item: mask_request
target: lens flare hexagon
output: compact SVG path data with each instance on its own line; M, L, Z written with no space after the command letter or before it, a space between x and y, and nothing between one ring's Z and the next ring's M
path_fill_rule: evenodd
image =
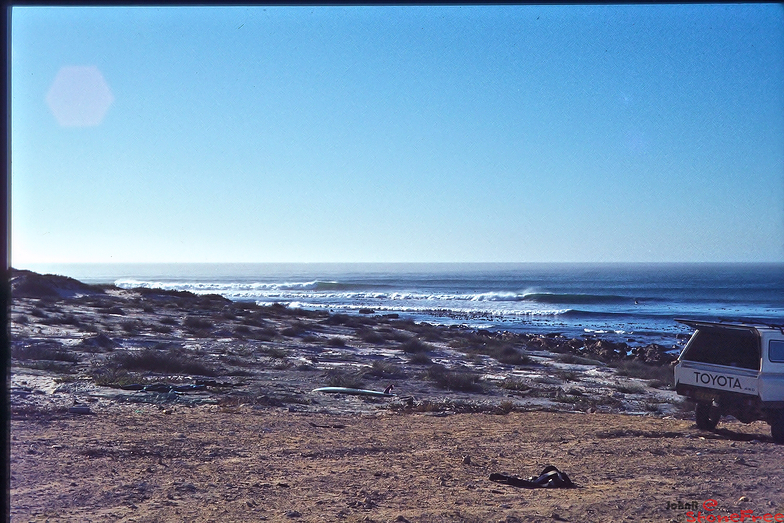
M51 87L46 96L46 102L59 124L64 127L83 127L100 125L114 98L110 89L99 69L94 66L64 66L58 72Z

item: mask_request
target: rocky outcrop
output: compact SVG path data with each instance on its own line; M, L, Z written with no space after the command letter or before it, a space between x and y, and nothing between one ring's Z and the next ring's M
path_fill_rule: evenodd
M631 359L645 363L655 365L666 365L672 363L678 356L668 351L668 349L657 344L651 344L643 347L636 347L631 350Z
M31 271L12 269L10 281L12 296L28 298L50 298L59 299L74 296L80 294L104 294L104 289L99 286L89 285L69 277L49 274L43 275Z

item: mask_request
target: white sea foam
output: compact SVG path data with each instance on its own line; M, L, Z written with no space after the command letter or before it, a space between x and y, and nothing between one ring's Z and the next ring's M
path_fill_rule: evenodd
M328 265L290 265L149 267L103 270L113 277L95 283L114 281L121 288L142 287L219 294L233 300L353 312L366 307L382 313L391 312L407 313L414 319L469 323L492 328L504 324L504 328L568 333L574 335L593 333L627 338L632 331L639 338L653 339L681 332L671 319L678 316L702 318L725 315L782 318L782 265L726 266L719 267L611 265L604 266L562 265L449 266L334 266Z
M364 308L371 308L379 312L437 316L442 317L488 319L547 317L558 316L568 312L568 308L543 307L531 302L522 302L516 299L517 294L509 292L471 293L433 293L409 291L383 291L329 290L338 282L327 282L318 280L278 282L205 282L201 281L169 282L133 279L116 280L115 285L121 288L157 288L167 290L189 291L198 294L219 294L233 300L253 301L261 305L284 303L293 308L328 309L355 312Z
M375 311L387 313L392 312L416 314L425 314L449 317L453 316L478 317L516 317L520 318L531 317L542 317L557 316L566 313L570 309L537 309L519 310L484 308L452 307L435 308L426 304L416 305L391 304L347 303L298 301L288 301L287 305L293 308L316 309L326 309L348 311L355 311L370 308ZM256 300L257 305L270 305L277 302L273 300Z
M516 293L510 292L490 292L486 293L475 294L471 295L467 295L471 301L515 301L520 298L521 295Z
M187 291L197 294L221 294L231 299L252 301L273 299L286 301L308 299L347 302L368 300L381 301L389 301L444 302L448 303L465 302L506 302L515 303L525 299L527 294L511 292L460 293L428 293L398 290L394 291L366 290L334 290L329 287L341 285L336 281L321 281L317 280L280 282L220 282L188 281L170 282L125 278L114 281L116 286L124 289L141 288Z
M627 334L627 331L623 330L605 329L598 329L584 328L583 331L587 333L598 334L606 334L610 332L619 335Z
M196 293L250 293L255 292L262 293L272 291L299 290L306 290L315 289L320 283L335 283L333 282L321 282L317 281L297 282L268 283L264 282L242 283L198 282L172 282L146 281L131 279L120 279L115 281L116 286L123 289L142 288L188 291Z

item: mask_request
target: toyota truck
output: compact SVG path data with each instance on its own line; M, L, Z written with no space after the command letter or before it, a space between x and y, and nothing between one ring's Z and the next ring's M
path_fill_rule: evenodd
M675 362L674 375L676 392L695 402L695 417L698 428L713 431L722 415L731 415L745 424L764 419L770 426L773 439L778 443L784 443L784 326L751 321L706 321L683 319L675 319L679 322L692 327L695 331Z

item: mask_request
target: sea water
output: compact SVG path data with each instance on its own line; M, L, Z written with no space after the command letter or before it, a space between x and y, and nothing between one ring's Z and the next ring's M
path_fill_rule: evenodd
M668 346L682 344L691 329L676 322L675 318L708 319L751 319L784 325L784 264L606 264L518 264L80 264L28 267L34 270L71 276L87 283L113 283L122 288L145 287L218 294L233 300L348 313L394 314L417 321L540 334L559 333L568 336L601 336L635 345L658 343Z

